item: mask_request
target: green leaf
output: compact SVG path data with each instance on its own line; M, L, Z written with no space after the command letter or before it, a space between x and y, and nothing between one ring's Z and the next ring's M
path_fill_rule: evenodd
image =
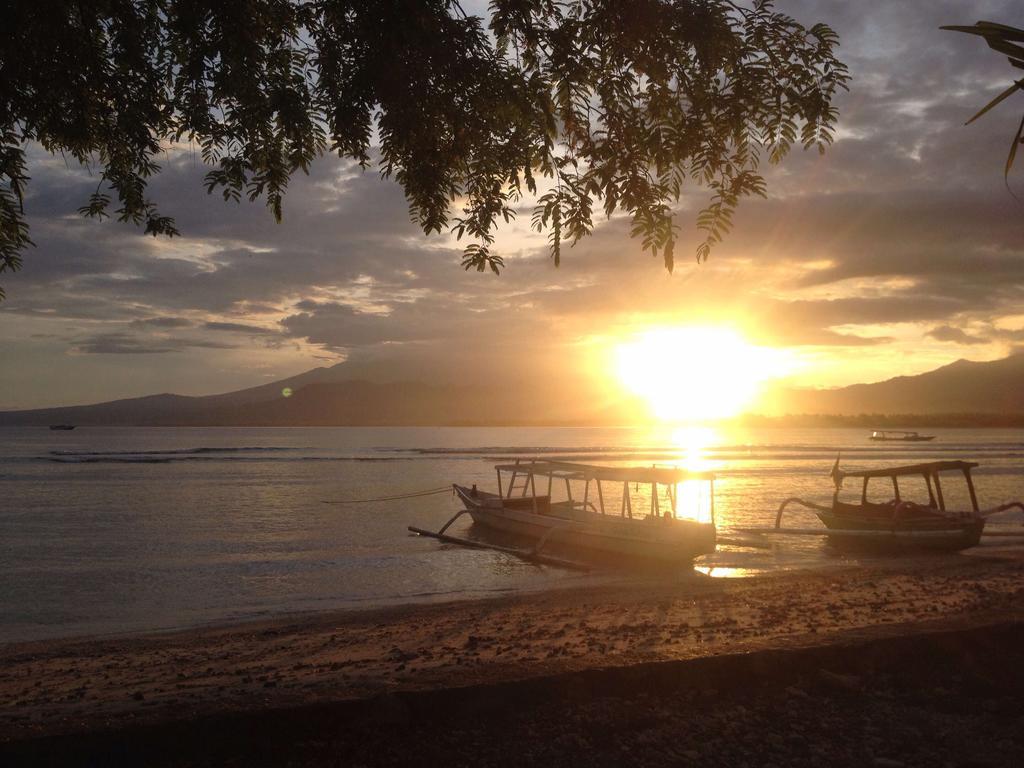
M0 188L20 201L27 178L19 148L28 141L95 167L110 199L91 198L79 210L86 216L113 216L163 236L178 231L147 196L165 146L186 140L198 144L205 169L204 187L227 201L262 200L279 221L289 180L329 150L365 169L370 163L371 141L379 142L379 173L402 186L411 218L426 233L448 230L476 241L461 257L464 268L498 273L504 262L489 250L502 223L513 218L522 186L534 194L542 175L559 189L539 198L530 223L547 235L552 262L560 264L563 240L573 245L592 232L594 210L629 214L645 250L662 255L666 269L673 269L675 238L667 215L694 186L704 186L715 205L697 254L702 261L729 228L732 211L746 196L766 194L746 176L757 171L762 154L779 163L796 142L823 150L836 124L835 96L850 82L847 68L837 57L838 35L825 24L806 27L764 2L646 0L642 3L491 0L489 30L482 18L465 13L451 0L408 2L319 2L274 0L228 3L211 0L161 0L154 2L79 3L82 9L55 25L51 3L6 3L3 26L18 31L4 40L5 92L20 95L0 118ZM5 265L26 247L27 229L10 229L5 218L0 254ZM1004 31L997 43L1012 45L1012 34Z

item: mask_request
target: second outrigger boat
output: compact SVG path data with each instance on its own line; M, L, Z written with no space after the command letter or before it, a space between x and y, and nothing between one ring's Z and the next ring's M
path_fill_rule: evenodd
M924 442L936 439L934 435L922 435L915 431L889 430L874 430L869 439L873 441L894 442Z
M411 526L412 531L455 543L483 546L478 542L445 535L445 531L459 517L468 513L477 525L528 541L533 546L527 550L491 547L542 560L541 551L550 549L586 560L595 555L689 565L696 556L716 551L713 493L714 474L666 467L612 467L546 460L518 461L497 466L498 493L488 492L460 485L452 486L465 507L436 533ZM564 488L565 498L555 502L552 495Z
M787 499L779 506L774 529L781 533L815 533L804 529L787 529L782 527L783 513L789 504L796 503L813 510L825 526L829 537L843 543L894 544L936 549L959 550L978 545L989 516L1015 508L1024 511L1024 504L1016 500L983 511L979 507L971 472L979 464L963 461L942 461L895 467L853 471L840 470L838 458L830 473L835 486L831 507L794 497ZM970 509L948 509L944 495L940 475L951 472L963 475L970 504ZM922 477L928 496L927 503L902 498L899 479L912 476ZM892 484L892 499L879 503L869 501L869 482L876 479L887 480ZM860 503L847 502L840 497L845 478L862 479Z

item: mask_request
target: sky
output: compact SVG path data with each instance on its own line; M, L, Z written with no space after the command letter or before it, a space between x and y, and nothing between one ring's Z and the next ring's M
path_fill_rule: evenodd
M614 378L614 344L654 328L700 326L732 329L751 343L777 352L786 381L798 386L829 387L923 372L961 358L987 361L1013 352L1024 339L1024 208L1005 187L1001 170L1024 105L1021 93L967 128L963 122L1012 81L1014 69L976 38L938 30L939 24L970 24L982 18L1024 27L1020 2L792 0L776 5L806 24L824 20L838 31L853 82L838 104L841 115L836 143L825 156L798 150L767 175L769 199L743 201L732 233L702 266L687 257L701 241L691 223L705 195L696 188L679 207L683 228L672 276L628 235L627 221L601 221L593 236L564 252L559 269L550 263L542 236L528 231L529 211L499 233L497 247L508 265L500 277L460 269L461 245L448 235L426 237L411 223L400 187L333 157L323 158L290 186L281 225L261 203L225 203L204 193L202 163L187 147L169 154L152 190L163 214L175 216L182 238L149 238L130 225L83 220L76 212L97 183L86 171L34 149L25 206L36 247L26 252L22 271L2 276L8 298L0 307L0 410L84 403L164 392L198 395L234 390L336 363L351 378L463 383L529 379L539 386ZM1019 164L1010 182L1024 200L1024 167ZM706 360L687 361L699 373Z

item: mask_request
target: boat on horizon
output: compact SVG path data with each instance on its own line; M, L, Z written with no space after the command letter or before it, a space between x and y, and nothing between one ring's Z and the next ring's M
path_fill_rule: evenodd
M780 533L811 534L823 532L804 529L787 529L782 527L783 512L789 504L796 503L813 510L826 528L824 533L836 543L871 546L882 544L954 551L969 548L979 543L989 516L1017 507L1024 513L1024 504L1016 500L985 510L980 510L970 470L980 465L974 462L950 460L884 468L850 471L840 470L838 457L830 473L835 487L831 507L794 497L784 500L776 514L775 531ZM953 472L962 476L970 502L970 509L947 509L940 475ZM900 478L919 477L924 484L918 487L927 492L927 500L913 501L901 496ZM883 479L891 488L892 498L883 502L869 501L869 481ZM847 477L862 480L859 501L853 503L840 499L844 481Z
M66 424L56 424L51 426L50 424L49 429L53 431L68 431L76 429L76 425Z
M891 430L874 430L869 438L871 441L880 441L915 442L930 441L935 439L935 435L922 435L915 431Z
M498 493L455 484L453 489L465 507L437 533L411 528L415 532L471 546L485 546L477 542L445 536L445 530L460 516L467 513L480 528L528 542L532 548L520 551L498 546L492 547L535 558L549 550L586 560L594 557L689 565L697 556L715 552L714 474L672 467L611 467L559 461L517 459L515 463L496 465ZM537 493L537 484L546 482L546 488ZM564 487L564 498L554 500L555 492L560 496Z

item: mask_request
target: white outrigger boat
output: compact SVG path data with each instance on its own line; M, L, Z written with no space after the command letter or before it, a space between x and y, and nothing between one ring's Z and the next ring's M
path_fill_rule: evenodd
M410 526L413 532L453 543L496 549L543 562L568 565L578 563L545 554L541 550L552 549L578 557L606 556L689 565L696 556L716 551L716 532L714 518L714 473L664 467L613 467L545 460L517 461L512 464L497 464L498 493L457 485L452 486L465 507L436 532ZM469 514L478 526L531 542L531 549L515 549L447 535L446 530L463 514ZM552 493L564 485L565 498L554 502ZM546 482L546 492L538 494L537 485Z
M891 430L874 430L869 438L871 441L894 442L925 442L935 440L935 435L922 435L915 431Z
M850 471L840 469L838 457L830 474L835 488L831 505L824 505L794 497L784 500L777 511L774 530L741 529L745 532L772 533L787 535L826 535L835 542L863 546L894 546L959 551L977 545L983 535L1020 535L1011 532L984 534L987 517L1016 508L1024 512L1024 503L1012 501L987 509L980 509L971 473L979 465L973 462L950 460L903 466ZM782 524L783 514L787 506L796 503L813 511L825 526L823 530L785 528ZM969 508L948 508L940 476L946 473L960 474L965 484ZM900 478L919 477L928 497L927 501L913 501L901 496ZM892 497L884 502L869 502L869 482L877 479L891 486ZM854 503L840 499L845 478L861 479L860 499Z

